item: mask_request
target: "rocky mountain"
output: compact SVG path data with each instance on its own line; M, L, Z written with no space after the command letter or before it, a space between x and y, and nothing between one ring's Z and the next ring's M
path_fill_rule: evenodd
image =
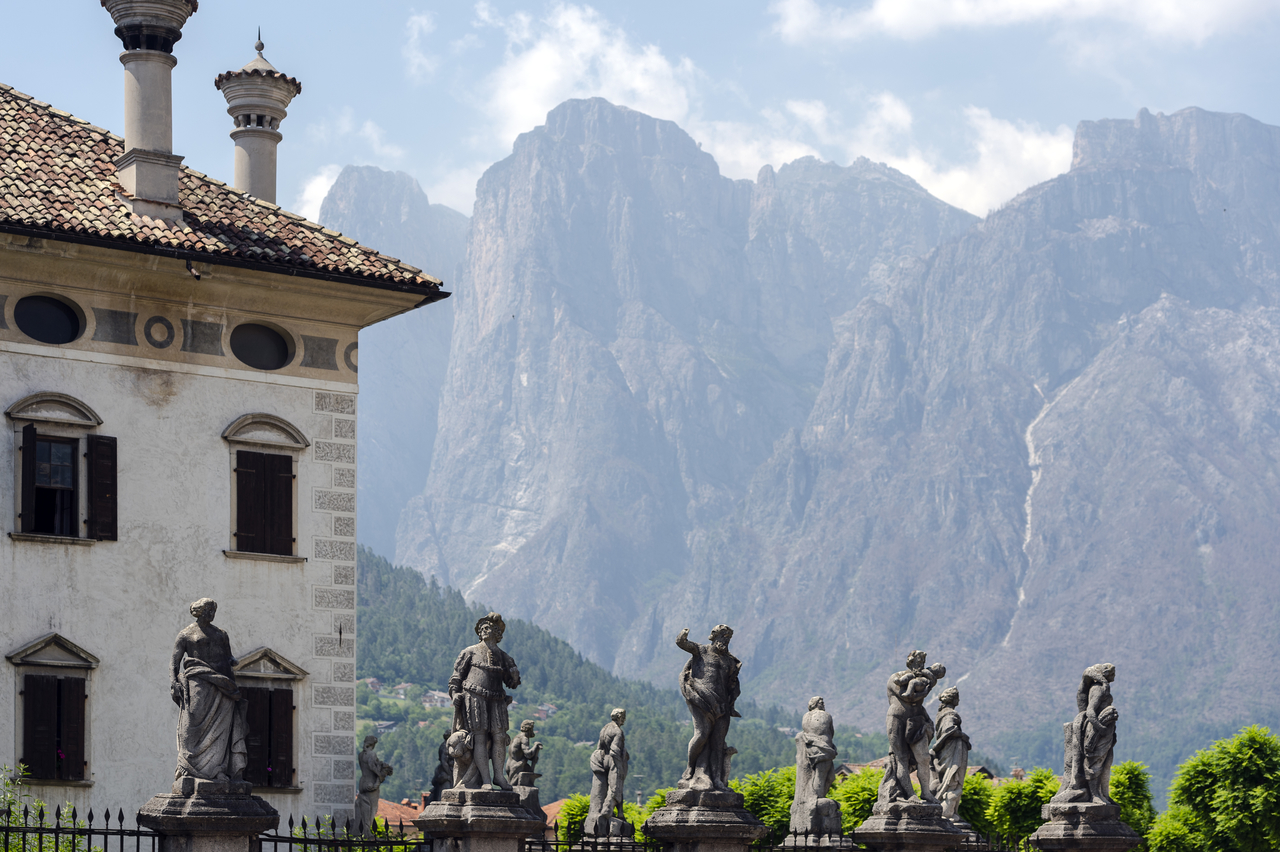
M357 534L360 542L384 553L394 553L396 527L404 505L423 488L435 440L439 395L447 363L453 319L453 302L449 299L379 324L361 334L360 345L363 355L359 402L361 431L357 489L360 509ZM431 204L415 179L406 174L386 172L375 167L345 166L322 204L319 220L328 227L419 267L444 280L450 290L465 253L469 218L443 205Z
M1024 193L982 221L936 200L903 174L863 159L846 168L807 159L731 182L679 127L596 99L563 103L482 178L453 302L454 324L429 473L399 517L396 557L509 614L536 621L616 673L670 684L682 659L672 640L680 628L732 623L749 695L794 706L819 693L839 719L870 728L883 717L885 679L915 646L947 665L975 746L1010 762L1056 764L1080 671L1101 660L1117 663L1122 756L1147 760L1164 778L1179 759L1243 722L1280 723L1276 621L1280 576L1271 563L1280 472L1277 354L1280 239L1280 128L1201 110L1080 124L1071 171ZM371 421L402 416L362 390L362 475L369 474ZM413 386L413 368L397 367L401 389Z

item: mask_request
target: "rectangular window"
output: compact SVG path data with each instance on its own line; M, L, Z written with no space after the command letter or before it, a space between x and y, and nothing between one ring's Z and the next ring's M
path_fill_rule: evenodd
M294 555L293 461L292 456L248 451L236 451L237 529L235 533L237 550L247 552Z
M23 755L21 759L33 778L55 780L85 780L85 715L86 679L77 677L46 675L24 675L23 681Z
M77 462L78 441L37 435L34 424L23 427L22 459L21 530L30 533L78 537Z
M291 689L253 687L242 687L241 692L247 702L247 732L246 741L248 763L244 778L256 787L294 787L293 748L293 693Z

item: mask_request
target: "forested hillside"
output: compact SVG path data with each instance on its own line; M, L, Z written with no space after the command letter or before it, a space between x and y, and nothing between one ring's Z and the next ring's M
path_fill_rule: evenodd
M551 703L559 709L551 719L538 722L538 738L546 744L540 761L542 800L546 803L590 788L589 754L613 707L627 708L627 743L632 756L627 794L630 800L635 794L674 784L683 768L691 725L679 692L613 676L540 627L509 617L503 647L517 660L523 683L513 693L512 726L530 716L539 703ZM460 593L405 567L396 567L363 546L358 550L358 677L376 677L384 684L412 683L426 689L445 690L457 652L476 641L474 622L488 610L481 604L468 605ZM430 784L439 744L452 719L449 709L424 709L419 703L384 700L361 688L358 696L362 729L372 721L396 721L402 724L382 738L379 752L397 771L383 786L384 798L415 797ZM736 776L794 763L792 737L777 727L798 727L804 707L781 709L742 701L728 741L740 751L732 763ZM887 753L886 737L841 726L837 738L843 761L865 761ZM675 683L679 671L672 670L670 682Z

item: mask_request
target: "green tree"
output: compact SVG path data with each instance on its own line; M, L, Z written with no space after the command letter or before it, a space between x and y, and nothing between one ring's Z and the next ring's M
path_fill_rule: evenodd
M1051 770L1044 768L1035 768L1024 780L1005 783L994 789L986 814L986 819L996 834L1023 840L1030 836L1044 821L1041 816L1041 809L1058 790L1058 780Z
M984 836L998 833L986 815L996 788L985 775L977 773L966 776L963 782L962 796L958 811L961 818L970 824L977 833Z
M877 796L879 786L883 777L883 770L866 767L858 773L847 776L843 781L833 787L828 796L840 804L842 821L842 830L847 835L870 816Z
M590 800L588 796L580 794L575 794L568 797L563 803L557 817L557 838L563 842L575 843L582 839L583 833L583 826L590 808Z
M1136 832L1145 838L1157 818L1150 789L1151 775L1146 765L1136 761L1126 761L1113 767L1110 784L1110 796L1121 808L1121 820Z
M1153 852L1177 852L1189 848L1203 849L1207 852L1272 852L1280 848L1280 740L1262 726L1249 726L1234 737L1217 741L1208 749L1199 751L1180 766L1172 786L1170 812L1157 822L1148 841Z
M789 766L781 768L763 771L730 781L730 788L743 795L745 808L769 827L772 837L778 839L786 836L790 825L790 809L794 798L795 766Z

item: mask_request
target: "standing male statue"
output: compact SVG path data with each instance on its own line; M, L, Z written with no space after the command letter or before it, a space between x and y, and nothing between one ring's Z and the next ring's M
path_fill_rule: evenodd
M838 803L826 797L835 777L834 760L838 752L834 744L834 725L831 715L826 712L823 698L816 696L809 701L808 710L803 718L801 731L795 736L796 748L796 773L794 797L791 809L790 827L792 832L820 836L841 834L841 817Z
M503 686L514 688L520 685L520 674L513 658L498 647L505 630L505 623L499 614L491 612L477 621L475 630L481 641L464 649L457 658L448 689L454 706L453 733L450 738L450 751L470 751L470 756L455 753L455 787L512 790L504 771L509 728L508 707L512 700L504 691Z
M725 741L731 718L739 715L733 707L740 694L739 672L742 663L728 651L733 632L727 625L719 624L711 632L708 645L688 641L688 628L682 630L676 641L677 646L691 655L680 675L680 688L693 719L694 735L688 744L688 765L677 785L679 789L727 792Z
M932 788L929 746L934 730L932 721L924 707L925 698L947 671L939 663L926 668L926 652L915 650L908 655L906 670L894 673L888 680L887 689L889 704L886 721L890 750L889 761L878 793L877 804L906 801L939 804ZM919 798L915 797L910 777L912 769L916 771L921 789Z
M968 753L971 747L970 740L961 727L961 719L956 709L959 702L959 690L952 686L940 694L941 705L936 718L936 738L930 751L932 756L933 782L932 790L935 796L940 799L943 807L943 816L955 823L968 767Z
M590 836L630 836L634 834L634 826L626 822L623 807L624 787L628 769L629 757L622 728L626 719L626 711L622 708L615 708L611 713L611 721L601 729L596 749L590 759L590 767L593 775L589 810L583 826L583 834ZM615 819L622 824L618 826L612 825Z
M374 751L379 738L371 735L365 738L363 747L358 760L361 772L358 795L355 804L357 822L366 837L373 837L380 796L380 788L384 780L393 774L393 767L379 759Z
M177 635L171 663L171 698L180 709L177 733L178 760L173 793L191 795L195 789L194 781L210 781L241 785L247 762L246 733L247 706L235 682L229 638L226 632L212 624L218 604L210 598L203 598L189 605L195 621Z

